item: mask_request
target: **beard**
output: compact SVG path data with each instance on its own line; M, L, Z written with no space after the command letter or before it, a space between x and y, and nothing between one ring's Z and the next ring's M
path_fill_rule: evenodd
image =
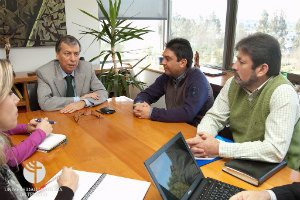
M234 79L237 84L241 86L241 87L246 89L250 87L255 83L258 81L258 77L256 75L254 71L252 73L249 80L247 81L245 81L241 80L241 79L237 72L235 70L234 72Z

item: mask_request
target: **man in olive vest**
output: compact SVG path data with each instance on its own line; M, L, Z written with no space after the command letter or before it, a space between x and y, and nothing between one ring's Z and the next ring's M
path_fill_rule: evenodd
M206 114L197 128L197 137L186 140L195 156L202 157L213 155L218 155L222 157L249 159L276 163L281 162L284 158L288 163L288 167L299 171L300 159L300 113L299 98L294 88L290 82L280 74L281 55L280 46L277 40L273 37L267 34L261 33L256 33L245 38L236 44L236 49L238 52L237 59L232 68L234 71L234 77L229 79L222 89L213 106ZM235 143L220 142L214 138L228 123Z

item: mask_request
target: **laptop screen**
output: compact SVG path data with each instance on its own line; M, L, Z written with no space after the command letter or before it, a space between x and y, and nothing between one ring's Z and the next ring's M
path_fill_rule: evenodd
M145 164L152 178L164 199L175 199L173 200L181 199L185 199L184 196L190 196L190 194L199 182L202 177L204 177L194 159L193 158L191 153L187 146L181 133L180 132L175 136L166 144L148 159Z

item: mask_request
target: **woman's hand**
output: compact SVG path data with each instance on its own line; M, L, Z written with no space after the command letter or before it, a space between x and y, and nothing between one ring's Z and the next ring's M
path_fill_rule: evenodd
M36 127L36 129L40 129L46 133L46 137L47 136L51 133L53 129L52 125L48 122L48 118L46 117L47 118L43 118L42 117L41 122L38 123Z
M37 127L38 122L35 121L35 119L34 119L30 120L30 121L27 125L26 130L27 128L27 133L31 133L36 130L36 125Z
M69 187L69 188L73 190L74 194L76 190L78 185L79 176L70 168L65 167L62 169L62 173L57 180L58 183L60 187L63 186Z

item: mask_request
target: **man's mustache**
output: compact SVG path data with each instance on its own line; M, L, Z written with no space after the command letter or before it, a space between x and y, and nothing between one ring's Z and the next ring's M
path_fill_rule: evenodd
M240 77L236 71L233 71L234 75L234 77L236 77L240 78Z

